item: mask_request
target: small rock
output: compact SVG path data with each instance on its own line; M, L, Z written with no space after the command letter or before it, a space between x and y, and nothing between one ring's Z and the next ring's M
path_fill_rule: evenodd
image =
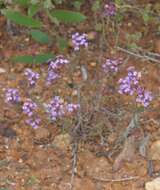
M0 68L0 74L2 74L6 72L7 71L3 68Z
M67 134L61 134L55 137L53 142L55 146L63 150L69 149L68 148L70 144L71 140L71 139L70 135L66 133Z
M145 190L160 190L160 177L156 178L155 179L151 181L146 183L145 186Z
M35 138L38 140L45 138L48 138L50 134L48 130L49 129L43 128L37 128L39 129L35 130Z
M0 125L0 135L1 135L8 138L13 138L17 136L15 135L17 135L15 130L5 125L1 124Z
M160 140L156 140L158 141L154 141L151 146L149 152L149 159L152 160L160 160Z
M90 65L92 67L96 67L97 65L97 63L95 62L91 62Z
M35 144L45 144L49 143L50 139L51 139L51 135L49 130L46 128L37 128L39 129L35 130L35 134L34 141Z
M157 41L156 39L155 46L155 51L156 53L160 53L160 39L158 39Z
M96 37L97 33L93 31L91 33L90 31L87 35L88 40L94 40Z

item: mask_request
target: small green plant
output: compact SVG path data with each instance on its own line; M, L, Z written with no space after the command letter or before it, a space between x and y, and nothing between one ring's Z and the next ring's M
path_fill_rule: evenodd
M86 17L86 16L79 12L63 9L56 9L57 4L61 4L65 1L61 0L53 0L55 1L47 0L44 1L40 0L17 0L10 4L12 5L5 4L3 9L2 12L6 18L12 22L13 22L24 27L28 28L28 35L32 37L35 41L41 44L48 44L52 43L54 37L57 39L57 42L60 49L62 52L66 47L67 49L67 42L65 38L58 35L58 32L54 31L54 36L53 36L51 32L47 31L46 32L45 23L44 24L43 21L38 15L39 12L44 13L50 20L53 24L58 25L61 23L70 24L70 25L78 23L85 21ZM27 55L15 57L13 60L22 62L27 63L42 63L50 58L52 58L55 56L51 53L46 53L48 54L43 54L32 56L31 55L27 56ZM84 1L80 0L75 2L79 3L79 7L83 2Z

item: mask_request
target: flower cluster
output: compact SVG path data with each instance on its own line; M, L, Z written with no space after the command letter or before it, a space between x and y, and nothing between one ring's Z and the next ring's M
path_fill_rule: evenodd
M70 62L61 55L58 56L57 55L55 59L51 59L46 62L49 64L49 70L57 71L57 70L61 68L65 65L69 63Z
M33 72L31 69L27 68L24 73L24 74L27 78L29 82L30 85L33 86L37 83L36 82L40 77L39 73Z
M137 89L137 96L136 101L137 103L141 103L144 107L147 107L149 104L153 99L153 97L150 91L143 90L145 89L140 87Z
M74 48L75 51L79 51L81 46L88 47L88 45L87 34L83 33L84 34L81 34L77 32L73 34L72 35L72 41Z
M20 101L20 97L18 89L12 88L10 88L6 90L5 97L5 101L8 103L18 103Z
M134 95L132 94L136 93L136 101L137 103L141 103L144 107L147 107L151 101L152 101L153 97L151 93L151 92L144 90L139 84L139 80L141 77L141 73L136 71L134 68L135 67L129 67L128 70L128 75L125 77L120 79L119 82L119 88L118 92L121 94Z
M50 103L46 105L46 109L49 114L52 121L58 120L56 119L64 115L65 113L63 102L63 98L62 100L59 96L55 96L51 101Z
M22 107L23 113L24 113L28 116L30 117L33 116L34 111L37 109L37 104L31 100L29 99L25 102L24 103Z
M121 78L119 81L119 91L117 91L121 94L124 94L133 95L136 90L138 86L139 80L141 76L141 73L136 71L135 71L134 67L129 67L128 70L128 74L125 78Z
M26 120L26 124L30 125L33 129L37 129L39 127L41 119L37 118L30 118Z
M23 113L25 113L28 117L28 119L26 121L27 124L31 126L31 127L35 129L38 128L41 120L40 119L36 117L35 113L34 113L35 111L38 107L36 103L29 99L25 102L24 103L22 107Z
M104 9L104 15L109 17L117 15L116 14L116 5L114 3L110 2L109 4L105 4Z
M47 85L51 85L53 82L59 78L60 78L59 74L51 70L49 71L48 72L46 79L46 83Z
M58 96L57 96L53 97L53 98L50 103L45 105L46 111L49 115L52 121L56 121L59 118L63 116L68 113L72 113L76 111L80 106L79 104L68 104L66 105L63 100L63 99Z
M59 57L58 55L55 59L51 59L46 62L49 64L48 72L46 80L46 84L48 85L52 84L52 81L53 83L56 79L60 78L60 75L58 73L59 68L60 69L65 65L69 63L69 60L65 59L61 54Z
M66 107L66 111L69 113L71 113L75 111L80 108L80 105L79 104L75 104L71 103L72 104L67 104Z
M103 70L108 73L108 72L112 71L110 72L117 72L118 70L118 66L123 62L119 59L120 60L116 59L106 59L105 63L102 65Z

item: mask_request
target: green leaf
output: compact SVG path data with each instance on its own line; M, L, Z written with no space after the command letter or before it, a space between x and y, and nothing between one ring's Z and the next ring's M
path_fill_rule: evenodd
M61 51L63 51L68 47L68 43L66 39L61 37L59 37L58 40L58 45Z
M8 10L4 12L4 15L10 20L16 23L17 24L19 24L23 26L34 28L40 28L42 24L40 21L36 20L33 19L25 15L23 15L19 12L11 11L12 10Z
M23 6L27 6L29 3L29 1L27 0L16 0L16 4L17 3Z
M39 10L39 6L36 4L31 5L28 9L28 15L29 17L33 17L38 11Z
M71 23L78 23L84 21L86 18L87 17L82 14L81 13L72 11L56 9L57 10L55 10L52 12L51 13L52 16L57 18L60 22Z
M43 44L44 44L49 42L49 38L47 34L39 30L32 30L30 33L33 39Z
M48 59L53 58L54 58L54 55L51 53L47 53L49 54L41 54L33 56L29 55L17 56L12 58L13 61L16 62L24 63L29 64L41 64L47 61Z

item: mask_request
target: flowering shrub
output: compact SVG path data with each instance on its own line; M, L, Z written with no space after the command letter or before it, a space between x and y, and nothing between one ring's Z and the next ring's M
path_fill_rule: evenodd
M72 104L74 103L68 104L64 103L63 99L58 96L53 97L53 98L49 104L45 104L45 110L49 115L51 121L55 121L63 116L67 115L67 113L72 113L76 111L80 106L79 104ZM48 84L52 84L56 79L60 78L59 70L65 65L69 63L69 60L64 58L61 54L54 59L47 60L48 65L49 63L48 70L48 71L46 79L46 83ZM38 114L34 112L38 109L38 105L30 99L28 99L24 102L23 103L22 108L22 112L27 115L26 124L29 125L35 129L39 127L41 120L37 115ZM6 103L18 103L20 100L19 91L16 89L11 88L6 90L5 99ZM41 76L37 73L32 71L31 69L27 68L24 73L28 80L31 87L36 86L36 82L40 77Z

